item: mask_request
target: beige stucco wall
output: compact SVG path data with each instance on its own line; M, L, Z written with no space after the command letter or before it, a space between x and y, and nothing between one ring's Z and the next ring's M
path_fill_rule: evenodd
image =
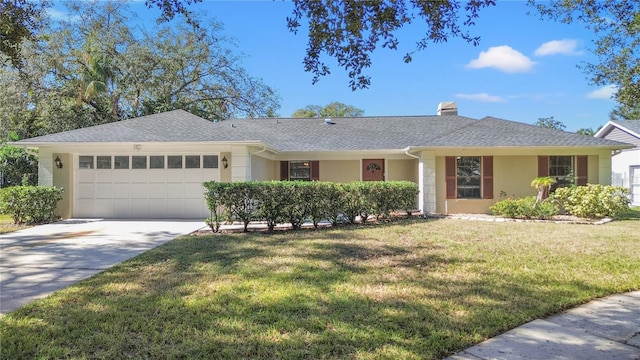
M53 170L53 186L58 187L63 189L62 199L57 204L55 214L65 219L72 218L73 190L73 184L72 180L73 168L73 159L71 154L53 153L52 155L52 159L59 158L64 166L59 170L54 163Z
M332 182L343 183L360 180L361 177L360 172L360 161L356 160L321 160L319 163L319 181L328 181Z
M275 167L277 163L279 168L279 163L272 160L258 156L251 156L251 180L258 181L276 180Z
M418 182L418 159L408 159L406 160L388 160L386 164L386 180L393 181L407 181Z
M446 199L445 168L445 157L441 156L436 157L436 213L490 213L489 207L504 197L519 197L532 196L536 195L536 190L530 186L531 181L537 177L538 155L506 156L497 156L493 155L494 165L494 199ZM603 173L603 167L606 171L607 156L600 155L588 155L588 183L602 183Z

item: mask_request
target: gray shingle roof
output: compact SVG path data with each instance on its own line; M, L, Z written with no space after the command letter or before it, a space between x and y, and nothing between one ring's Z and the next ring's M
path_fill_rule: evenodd
M640 135L640 120L618 120L614 121L610 122L613 123L632 131L636 134Z
M168 112L23 140L17 143L32 144L102 142L213 142L218 141L239 142L258 141L278 152L373 150L403 149L410 147L491 147L593 146L616 147L624 144L613 141L489 117L480 120L459 116L395 116L371 117L333 118L331 124L326 124L323 118L301 119L293 118L237 119L213 123L182 110Z

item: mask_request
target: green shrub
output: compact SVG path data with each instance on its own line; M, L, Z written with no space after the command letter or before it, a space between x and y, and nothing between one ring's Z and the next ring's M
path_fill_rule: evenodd
M271 232L277 223L288 221L295 230L307 219L311 219L316 228L320 220L327 219L335 226L341 218L346 218L350 223L354 223L357 216L361 216L364 222L369 215L375 215L378 219L389 216L392 210L404 210L409 213L415 206L415 199L418 192L418 185L410 182L355 182L344 184L338 184L330 182L276 181L222 183L213 181L204 183L206 200L213 216L205 220L213 231L218 231L221 219L226 216L243 222L245 231L250 221L259 219L265 220Z
M549 201L547 200L539 202L536 201L536 197L532 197L517 198L513 199L509 198L500 201L490 207L493 214L509 218L528 219L548 219L559 213L557 207L553 201Z
M28 223L33 224L37 224L49 222L57 219L54 213L58 201L62 199L63 189L54 187L36 186L13 186L0 190L0 213L10 215L16 224Z
M594 218L613 217L629 209L629 190L624 188L612 186L595 184L587 184L589 185L566 188L559 188L554 192L553 197L567 213L576 216L586 218Z

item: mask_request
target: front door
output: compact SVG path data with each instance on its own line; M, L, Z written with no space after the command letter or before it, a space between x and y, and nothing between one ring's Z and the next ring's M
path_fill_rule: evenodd
M630 186L631 199L632 205L636 206L640 205L640 166L630 166L630 181L629 188Z
M384 164L384 159L362 159L362 181L384 181L384 171L385 173Z

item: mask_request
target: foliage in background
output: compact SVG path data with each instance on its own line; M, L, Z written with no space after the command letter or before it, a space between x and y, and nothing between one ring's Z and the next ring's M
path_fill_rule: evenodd
M38 179L38 160L36 156L27 152L26 149L5 144L0 146L0 178L0 187L5 187L21 185L37 185Z
M55 22L35 34L36 41L22 43L23 63L20 70L8 67L0 67L0 98L4 99L0 105L0 138L13 131L23 138L100 124L176 109L183 109L212 121L224 120L233 117L260 117L275 116L279 106L279 97L273 89L251 75L242 67L240 57L234 53L233 41L222 36L221 25L215 22L202 22L197 28L178 20L150 30L135 28L131 21L136 16L125 1L71 1L64 4L68 7L69 16L67 21Z
M559 0L544 1L528 0L529 4L537 8L541 17L564 23L581 23L588 29L594 32L596 39L592 51L599 60L581 65L582 70L589 76L591 84L598 86L612 86L616 89L613 97L618 103L617 107L611 112L611 119L621 119L635 120L640 119L640 63L640 3L636 0L571 1Z
M560 188L556 189L553 195L553 199L569 214L585 218L597 218L612 217L629 210L629 190L625 188L613 186L596 184L590 184L583 186Z
M296 110L290 117L297 118L330 117L358 117L364 115L364 110L356 107L338 102L333 102L323 107L319 105L309 105L304 108Z
M14 186L6 188L0 189L0 213L8 215L12 217L15 224L22 224L26 223L33 224L38 224L52 221L57 218L54 212L58 201L62 199L63 189L55 187L35 186Z
M287 222L296 230L308 219L313 222L314 227L318 227L319 221L325 219L336 225L343 219L350 223L355 223L357 216L361 217L363 224L371 214L378 219L389 218L391 211L403 211L410 215L415 206L416 197L419 193L417 184L405 181L333 183L329 182L277 181L252 181L227 183L211 181L204 183L207 202L212 212L212 218L206 219L213 231L217 231L223 214L228 214L231 220L239 221L244 224L244 231L247 231L249 222L258 220L266 222L271 232L277 223Z
M553 116L549 116L551 117L547 117L539 118L537 119L536 126L546 128L561 130L563 130L567 127L561 121L557 120L555 120Z

